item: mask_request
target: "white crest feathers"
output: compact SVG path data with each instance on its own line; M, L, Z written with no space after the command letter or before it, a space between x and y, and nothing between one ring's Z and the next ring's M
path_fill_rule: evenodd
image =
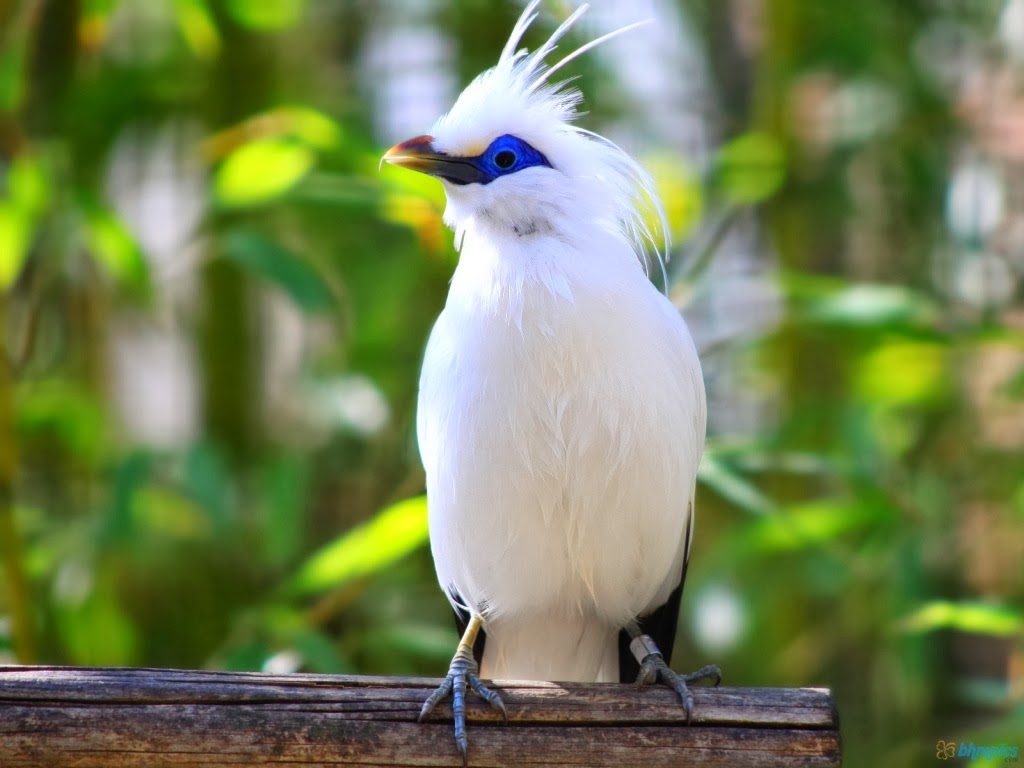
M589 7L584 3L573 13L533 52L517 47L536 17L540 0L532 0L519 18L495 66L479 75L467 86L449 112L433 125L434 146L447 154L469 156L481 153L492 140L507 133L519 137L543 153L554 168L577 182L591 200L600 200L600 215L608 218L630 239L641 262L646 266L648 249L654 250L663 272L669 248L668 223L651 177L645 169L612 141L572 123L580 116L581 92L569 85L574 78L553 83L550 78L573 60L596 46L648 22L642 21L615 30L583 45L550 66L546 59Z

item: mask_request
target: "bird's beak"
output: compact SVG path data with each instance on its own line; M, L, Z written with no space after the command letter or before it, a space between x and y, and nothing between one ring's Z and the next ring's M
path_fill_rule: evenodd
M472 158L451 156L437 151L433 144L433 137L424 135L406 141L394 146L384 154L381 161L431 175L461 185L483 182L487 177L477 167Z

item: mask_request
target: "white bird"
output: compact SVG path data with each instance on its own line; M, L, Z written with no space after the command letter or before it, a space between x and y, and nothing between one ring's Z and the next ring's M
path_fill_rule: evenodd
M582 5L534 53L516 49L537 14L535 0L523 12L495 67L475 78L431 131L388 150L384 161L439 177L448 196L445 217L461 253L445 306L429 338L420 380L417 433L426 476L430 538L438 578L465 630L445 683L425 703L421 718L452 692L457 745L466 761L465 696L467 685L504 713L502 700L476 678L478 657L485 677L577 681L659 680L677 689L689 716L693 702L685 683L719 676L714 666L683 677L668 669L693 527L694 482L705 439L706 403L698 354L681 314L647 277L645 250L669 235L650 175L613 142L575 125L580 93L551 79L568 61L636 24L595 39L549 67L545 60L587 7Z

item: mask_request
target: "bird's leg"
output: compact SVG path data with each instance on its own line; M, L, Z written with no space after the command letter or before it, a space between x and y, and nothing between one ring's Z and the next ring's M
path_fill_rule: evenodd
M420 723L432 711L439 702L451 695L454 720L454 732L456 744L462 755L464 767L467 763L468 740L466 731L465 712L467 686L471 688L489 704L491 708L502 713L506 723L508 719L506 707L499 695L485 686L478 677L479 668L473 654L473 647L482 623L481 617L474 612L471 616L452 661L447 675L439 688L434 691L423 704L418 720Z
M714 685L718 685L721 679L721 673L716 665L708 665L693 673L686 675L680 675L670 669L654 640L648 635L644 634L636 622L631 620L625 628L631 638L630 649L640 665L640 671L636 682L638 686L660 683L672 688L676 691L686 712L687 724L691 720L693 709L693 698L686 685L703 680L712 680Z

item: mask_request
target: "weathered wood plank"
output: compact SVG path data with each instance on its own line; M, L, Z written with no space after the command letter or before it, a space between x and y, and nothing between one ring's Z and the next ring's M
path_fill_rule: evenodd
M460 764L452 738L448 707L422 726L414 722L423 700L439 681L433 679L246 674L166 670L0 667L0 766L108 767L197 765L207 767L275 764L357 766L451 766ZM840 766L840 742L835 710L829 692L818 689L695 688L695 722L686 727L682 710L668 689L592 684L565 684L512 681L498 683L509 709L510 725L500 725L496 715L474 698L469 708L471 765L488 766Z

